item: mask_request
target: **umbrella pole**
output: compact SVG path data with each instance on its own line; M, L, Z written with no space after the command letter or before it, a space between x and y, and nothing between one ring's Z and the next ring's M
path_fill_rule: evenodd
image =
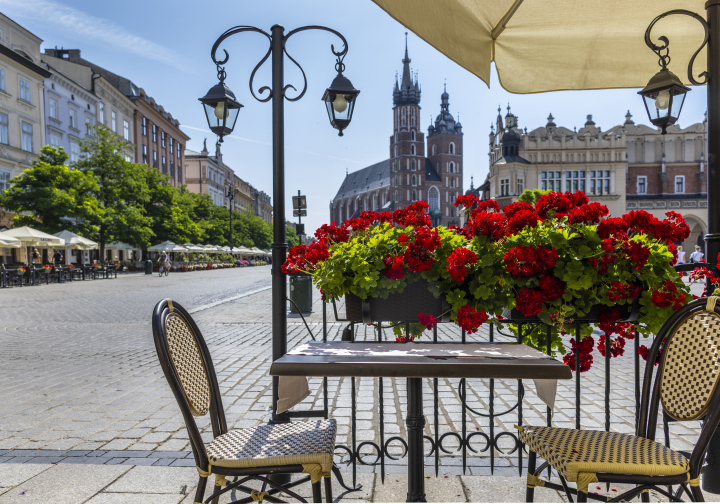
M720 0L711 0L706 3L707 15L707 20L709 27L709 38L707 48L707 70L710 75L707 86L708 114L708 158L707 185L708 207L708 231L705 236L706 246L706 261L715 274L718 275L717 262L717 257L720 250L720 92ZM708 294L712 294L711 287L708 283L706 287Z

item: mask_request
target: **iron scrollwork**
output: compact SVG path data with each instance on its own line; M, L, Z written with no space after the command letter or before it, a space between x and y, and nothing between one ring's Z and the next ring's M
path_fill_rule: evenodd
M703 85L708 83L709 75L707 71L701 73L697 76L704 80L698 81L693 74L692 67L697 56L706 45L709 37L709 27L705 19L701 16L694 12L682 9L676 9L664 13L658 16L651 22L646 31L644 39L646 44L652 51L656 53L659 59L658 64L664 69L670 64L669 49L669 39L664 36L657 37L661 44L655 44L651 39L651 32L656 23L667 16L676 15L685 15L696 19L702 26L704 30L704 38L702 44L695 52L689 61L687 74L689 81L694 85Z
M245 32L256 32L265 36L268 40L269 45L268 50L252 71L249 82L250 91L253 97L260 102L267 102L272 99L274 92L270 86L262 86L255 92L253 84L257 72L268 59L272 52L272 36L264 30L250 26L236 26L222 33L213 45L211 51L211 57L217 68L219 81L223 82L226 77L224 66L229 59L229 52L223 48L224 58L218 60L217 55L219 47L224 40L235 34ZM291 98L287 94L287 89L298 90L291 84L285 85L281 92L283 97L289 101L296 101L303 97L307 90L307 79L303 68L288 52L286 48L287 40L293 35L300 32L310 30L320 30L332 33L341 39L343 46L341 50L336 50L333 43L331 46L331 52L336 58L336 70L341 71L344 67L343 61L348 51L348 43L344 36L335 30L323 26L313 25L295 29L287 33L282 40L282 52L300 69L303 79L303 87L297 96ZM267 96L262 96L267 92Z

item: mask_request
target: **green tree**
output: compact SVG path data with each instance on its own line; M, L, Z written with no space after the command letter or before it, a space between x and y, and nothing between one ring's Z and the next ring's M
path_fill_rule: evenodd
M537 201L542 195L548 194L553 191L548 190L532 189L525 189L518 197L518 201L522 201L534 205Z
M187 191L185 187L178 189L172 186L168 176L146 165L142 165L148 191L148 199L144 202L145 213L152 221L151 227L153 234L153 241L158 243L169 240L179 244L200 241L201 235L201 227L191 218L191 213L194 206L194 200L186 196Z
M150 198L144 166L125 160L125 151L128 146L124 139L104 126L94 126L87 137L81 143L81 151L84 155L73 165L86 174L94 176L99 184L93 195L104 211L92 216L92 222L97 228L96 240L100 246L100 254L103 261L105 256L105 244L117 240L127 242L140 248L146 250L152 236L152 219L146 215L145 205Z
M247 223L249 240L252 241L252 245L261 249L269 249L273 239L272 226L266 222L260 217L253 214L249 208L244 212L243 217Z
M300 239L296 232L296 228L292 225L286 224L286 241L289 246L295 246L300 244Z
M10 211L17 213L14 220L16 226L32 226L50 234L63 230L70 230L82 235L92 235L96 230L91 223L103 213L94 195L99 187L95 178L91 175L72 169L65 164L68 157L63 149L45 146L31 168L26 170L10 181L11 185L8 190L0 194L0 205ZM22 212L28 215L18 215Z

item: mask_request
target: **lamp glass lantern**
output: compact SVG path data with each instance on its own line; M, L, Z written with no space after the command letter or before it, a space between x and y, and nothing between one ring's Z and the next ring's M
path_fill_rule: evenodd
M325 102L330 122L333 127L339 130L339 136L343 136L343 130L348 127L351 121L357 96L361 92L354 88L351 82L339 70L338 74L326 90L322 98Z
M210 130L219 136L219 141L223 142L223 136L230 134L233 131L239 112L243 105L238 102L233 92L221 81L211 88L205 96L199 99L203 105L203 107Z
M686 87L678 77L667 69L667 67L663 67L656 75L652 77L644 89L638 92L643 98L644 104L650 120L653 125L661 128L662 134L666 134L666 127L675 124L679 117L684 101L686 95L690 88Z

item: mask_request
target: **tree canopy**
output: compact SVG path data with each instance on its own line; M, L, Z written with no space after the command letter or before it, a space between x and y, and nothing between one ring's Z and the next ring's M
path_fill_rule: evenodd
M177 243L201 243L225 246L230 244L230 210L223 206L216 206L209 195L192 193L184 186L174 187L169 177L153 168L126 160L125 153L128 146L124 139L104 126L92 127L91 133L81 144L81 159L67 165L68 156L62 148L44 147L34 165L10 181L11 187L0 195L0 206L17 214L14 221L17 226L28 225L49 233L69 230L98 242L104 258L104 244L114 241L125 242L144 250L157 243L168 240ZM273 241L272 226L248 210L243 212L233 211L233 236L235 245L268 249ZM287 226L287 240L291 246L299 242L294 229Z

